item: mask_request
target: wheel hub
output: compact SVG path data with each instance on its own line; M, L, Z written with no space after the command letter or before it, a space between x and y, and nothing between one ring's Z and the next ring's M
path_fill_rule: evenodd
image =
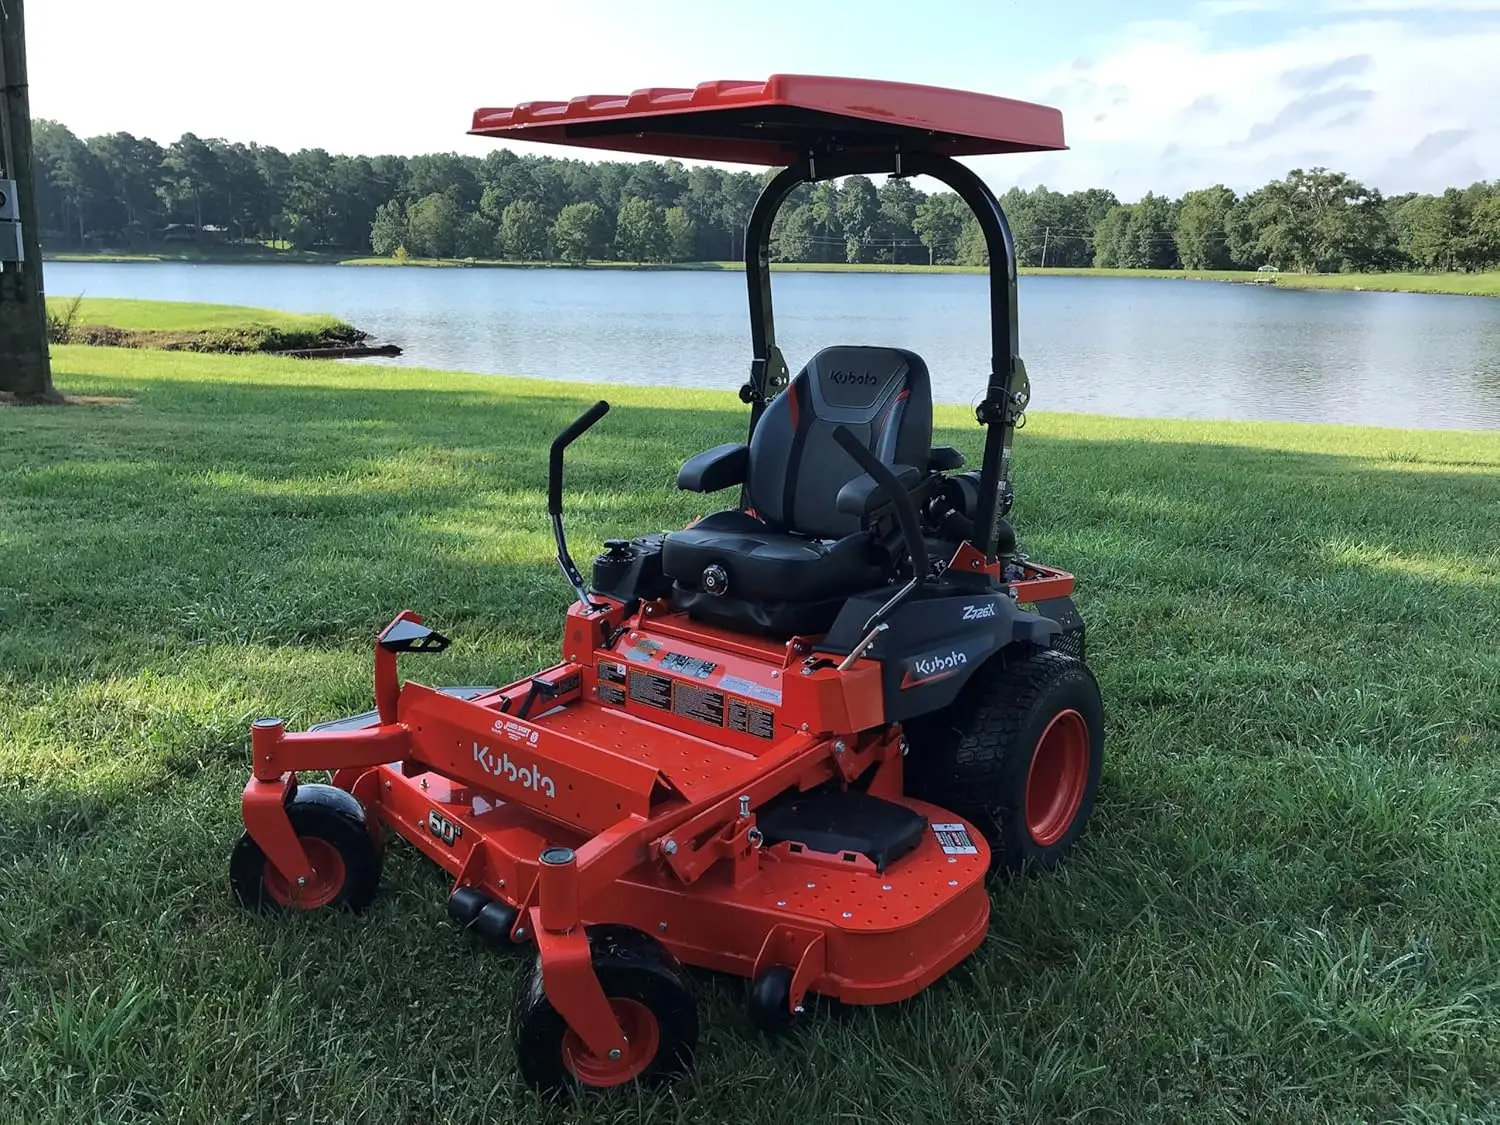
M305 880L291 881L271 864L267 864L264 879L267 892L280 906L308 910L327 905L335 899L344 885L346 871L343 857L332 843L316 836L300 836L299 840L313 869L312 878Z
M655 1016L645 1004L628 998L610 997L610 1006L626 1038L625 1050L611 1050L605 1058L593 1054L570 1027L564 1035L562 1049L566 1068L583 1084L594 1087L608 1087L621 1085L637 1077L647 1069L656 1055L660 1044L660 1029Z
M1025 810L1028 831L1034 843L1044 847L1054 844L1063 837L1071 826L1081 804L1090 766L1089 730L1082 714L1070 708L1060 712L1052 718L1038 741L1027 778Z

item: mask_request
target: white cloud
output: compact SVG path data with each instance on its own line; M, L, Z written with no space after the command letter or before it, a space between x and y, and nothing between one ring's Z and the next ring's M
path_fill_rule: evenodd
M1281 41L1234 47L1213 41L1203 27L1184 22L1137 25L1117 47L1082 69L1059 67L1036 86L1036 99L1063 108L1069 153L986 162L985 173L998 182L1046 183L1061 190L1106 184L1127 200L1150 190L1174 193L1222 182L1241 191L1313 163L1341 169L1384 191L1434 190L1500 174L1500 66L1500 24L1442 27L1389 18L1324 21L1298 30Z
M1280 11L1286 8L1288 0L1199 0L1198 9L1201 14L1212 17Z
M1324 0L1323 7L1330 11L1364 13L1409 13L1464 12L1475 13L1500 12L1500 0Z

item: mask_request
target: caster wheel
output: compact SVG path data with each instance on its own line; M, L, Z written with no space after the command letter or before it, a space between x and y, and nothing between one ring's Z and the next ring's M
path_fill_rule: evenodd
M532 1088L551 1097L565 1096L570 1090L599 1091L632 1085L658 1086L690 1071L699 1031L696 1004L681 966L663 946L643 933L622 925L602 925L587 927L593 967L629 1044L618 1060L594 1056L551 1005L543 989L539 956L517 984L512 1013L513 1044L522 1078Z
M472 887L460 887L451 894L446 905L450 918L462 928L467 928L474 923L481 910L492 900L482 892Z
M474 929L483 939L493 945L504 947L512 947L517 944L512 938L511 934L518 917L518 911L507 903L498 900L487 902L474 918Z
M286 804L287 815L308 856L315 873L305 886L296 885L272 865L253 838L245 832L232 852L229 872L231 889L241 905L249 909L288 910L345 909L358 912L372 901L379 883L382 862L380 852L367 828L364 810L352 795L336 787L319 784L299 784Z
M751 980L747 1002L747 1011L751 1024L766 1035L777 1035L788 1031L796 1021L797 1015L790 1007L790 1000L793 968L783 965L773 965Z

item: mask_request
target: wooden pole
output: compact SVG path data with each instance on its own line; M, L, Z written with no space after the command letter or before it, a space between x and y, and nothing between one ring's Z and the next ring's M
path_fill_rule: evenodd
M6 263L0 273L0 391L7 391L24 401L59 401L52 383L45 314L42 259L40 253L26 68L22 0L0 0L0 117L4 122L0 160L5 170L0 178L17 181L25 260L22 264Z

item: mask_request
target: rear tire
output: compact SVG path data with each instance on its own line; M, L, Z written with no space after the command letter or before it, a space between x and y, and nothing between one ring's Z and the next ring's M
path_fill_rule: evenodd
M1103 763L1104 737L1103 708L1097 681L1089 668L1075 657L1055 650L1029 649L1018 655L1001 656L976 672L947 709L904 723L909 749L904 765L907 794L947 809L974 824L992 849L990 875L1053 870L1076 844L1092 811Z

